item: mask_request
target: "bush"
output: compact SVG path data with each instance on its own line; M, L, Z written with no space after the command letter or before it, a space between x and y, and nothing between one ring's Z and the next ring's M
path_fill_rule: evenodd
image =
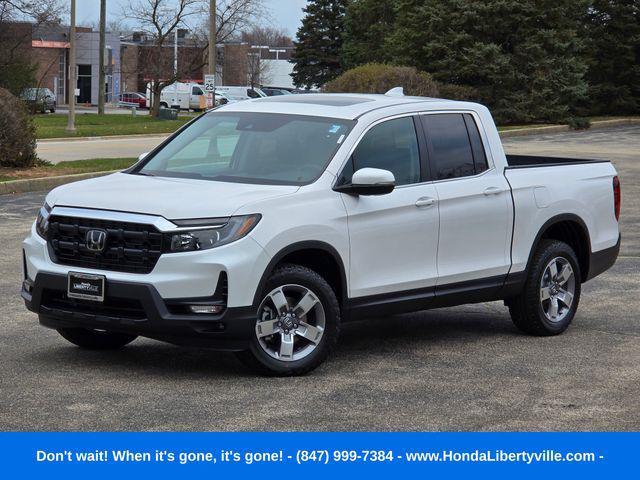
M4 88L0 88L0 167L13 167L24 168L34 166L39 162L36 153L35 127L24 103Z
M591 128L591 122L589 118L585 117L571 117L566 120L566 122L571 130L583 130Z
M419 71L413 67L405 67L374 63L369 63L347 71L324 86L323 91L331 93L375 93L382 94L395 87L403 87L405 95L427 96L434 97L438 96L438 86L428 73Z

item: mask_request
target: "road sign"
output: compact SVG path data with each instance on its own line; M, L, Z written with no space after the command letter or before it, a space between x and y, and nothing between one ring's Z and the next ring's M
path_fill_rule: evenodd
M210 75L208 74L204 76L204 87L205 91L209 92L213 92L215 89L215 75Z

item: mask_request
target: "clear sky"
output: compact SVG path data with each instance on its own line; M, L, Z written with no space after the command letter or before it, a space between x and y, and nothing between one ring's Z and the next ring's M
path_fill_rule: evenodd
M263 0L265 5L270 11L270 18L265 18L263 24L274 27L283 28L292 36L294 36L300 24L303 12L302 9L306 4L307 0ZM76 20L79 25L97 22L99 14L99 0L77 0L77 16ZM128 5L129 0L107 0L107 19L119 19L122 14L122 5Z

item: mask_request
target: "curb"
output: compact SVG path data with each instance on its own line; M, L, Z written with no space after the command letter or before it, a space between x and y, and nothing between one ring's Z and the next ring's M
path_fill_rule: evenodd
M23 179L4 182L0 183L0 195L25 193L50 190L58 186L72 182L94 178L110 174L119 172L118 169L113 171L97 172L66 175L51 177L28 179Z
M86 141L102 140L119 139L132 139L144 137L145 138L158 138L167 137L173 134L175 132L169 132L165 133L142 134L120 135L105 136L83 137L69 137L55 138L37 139L37 143L63 142Z
M623 118L619 119L593 121L589 129L581 130L571 130L568 125L554 125L541 127L525 128L502 131L498 132L501 138L507 138L519 136L540 135L567 132L590 131L588 130L607 128L628 125L635 125L640 124L640 118Z

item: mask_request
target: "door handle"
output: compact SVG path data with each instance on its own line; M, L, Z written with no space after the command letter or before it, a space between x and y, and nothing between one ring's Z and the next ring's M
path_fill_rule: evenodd
M494 195L502 193L504 190L498 187L489 187L484 190L483 194L487 196L490 195Z
M436 203L436 199L429 197L421 197L415 202L415 206L418 207L428 207L433 205Z

